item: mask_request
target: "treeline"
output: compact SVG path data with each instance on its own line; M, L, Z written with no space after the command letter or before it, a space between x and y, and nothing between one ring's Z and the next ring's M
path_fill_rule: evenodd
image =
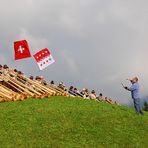
M148 111L148 104L145 100L143 110L146 111Z

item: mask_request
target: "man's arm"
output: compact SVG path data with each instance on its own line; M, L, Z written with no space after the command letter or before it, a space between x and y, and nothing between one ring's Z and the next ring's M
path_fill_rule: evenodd
M128 90L128 87L126 86L123 87L127 90Z
M124 87L122 88L125 88L127 91L128 87L123 85L123 83L120 84Z
M133 85L130 87L124 86L125 89L129 91L135 91L133 90L137 89L137 87Z
M137 85L134 85L134 84L130 87L124 88L130 91L133 91L137 89Z

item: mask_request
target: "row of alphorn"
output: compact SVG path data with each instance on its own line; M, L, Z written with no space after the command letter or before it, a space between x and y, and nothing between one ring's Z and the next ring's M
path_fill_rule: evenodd
M19 75L15 72L12 70L3 71L5 72L1 72L0 77L0 102L5 101L14 101L23 100L27 98L44 98L52 96L68 96L68 93L57 86L56 85L45 83L47 84L43 84L36 80L32 80L27 77L24 75Z
M9 101L21 101L28 98L46 98L52 96L70 96L70 94L68 92L53 84L47 83L46 81L46 84L40 82L36 80L32 80L27 77L28 76L22 75L18 75L17 72L12 71L14 70L0 70L0 102ZM113 102L107 99L107 100L104 101L107 102L111 104L115 104Z

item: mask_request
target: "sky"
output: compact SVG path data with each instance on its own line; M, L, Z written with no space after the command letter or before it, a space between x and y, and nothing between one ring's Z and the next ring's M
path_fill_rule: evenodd
M57 83L64 82L66 86L72 85L81 90L83 88L94 89L97 94L101 93L123 104L127 104L131 103L130 93L122 88L121 83L122 82L126 85L130 86L130 83L125 80L134 76L138 76L141 89L141 94L142 98L147 98L148 94L147 90L148 86L148 72L147 68L148 44L148 0L75 0L12 0L0 0L0 64L7 64L9 67L16 68L24 72L27 76L34 75L32 76L40 75L44 76L47 81L53 80ZM25 39L28 41L31 53L33 55L37 52L46 47L51 51L56 62L42 71L40 71L34 59L30 58L14 61L14 53L13 42Z

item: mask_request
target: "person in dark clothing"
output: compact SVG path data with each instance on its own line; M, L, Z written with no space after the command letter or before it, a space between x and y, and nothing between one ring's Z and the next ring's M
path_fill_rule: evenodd
M54 84L54 83L53 79L50 83L50 84Z

